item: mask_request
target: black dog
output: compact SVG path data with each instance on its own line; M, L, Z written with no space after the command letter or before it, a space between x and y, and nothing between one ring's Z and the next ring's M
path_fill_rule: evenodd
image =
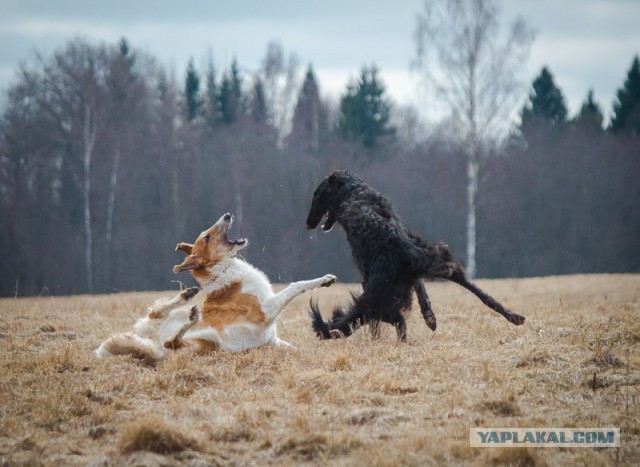
M403 226L388 199L370 187L354 173L347 171L336 171L323 180L315 191L307 220L307 229L315 229L326 215L322 229L328 232L337 221L344 229L351 247L354 260L363 277L363 293L355 298L347 313L339 308L334 309L332 319L328 323L323 320L316 303L310 304L314 330L321 339L348 336L359 326L369 323L375 336L380 321L395 325L399 339L406 340L406 326L403 312L411 307L411 289L416 292L425 321L431 330L436 330L436 322L426 290L421 279L447 279L466 288L476 295L486 305L502 315L510 322L516 325L524 324L525 317L511 312L468 280L461 265L453 258L446 244L439 242L433 245L409 231Z

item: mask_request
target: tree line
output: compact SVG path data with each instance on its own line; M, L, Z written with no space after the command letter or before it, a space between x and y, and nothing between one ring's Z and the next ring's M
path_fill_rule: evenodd
M0 127L0 295L72 294L172 288L175 280L190 282L189 277L175 276L170 270L180 259L174 248L178 241L191 241L225 212L234 213L236 221L231 233L250 239L245 258L266 272L274 282L284 282L331 272L344 281L359 281L343 235L305 231L304 222L315 185L333 169L352 169L390 197L408 226L430 240L445 240L462 261L466 262L467 182L467 147L451 133L451 120L424 129L390 100L375 65L364 66L345 89L338 106L325 99L311 64L301 73L299 60L276 43L269 44L259 70L248 74L235 59L227 70L217 70L210 59L201 71L190 61L183 80L178 80L152 57L122 41L116 44L97 44L77 38L49 56L38 56L22 66L3 98ZM590 91L577 115L569 117L563 94L545 67L531 84L530 94L510 135L483 148L477 181L477 274L482 277L513 277L573 273L640 271L640 183L640 72L636 56L617 95L607 128L601 108Z

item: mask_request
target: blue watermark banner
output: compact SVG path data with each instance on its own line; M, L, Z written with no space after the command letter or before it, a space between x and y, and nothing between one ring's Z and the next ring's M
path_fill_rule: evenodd
M470 447L620 447L620 428L470 428Z

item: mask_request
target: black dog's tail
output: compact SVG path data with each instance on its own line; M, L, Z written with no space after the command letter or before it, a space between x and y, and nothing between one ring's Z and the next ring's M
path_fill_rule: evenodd
M349 319L352 313L347 314L337 305L332 312L332 318L329 322L325 322L320 312L317 300L311 299L310 304L311 311L309 313L312 320L312 327L318 338L323 339L340 338L347 337L351 335L355 327L359 327L361 323L361 319Z

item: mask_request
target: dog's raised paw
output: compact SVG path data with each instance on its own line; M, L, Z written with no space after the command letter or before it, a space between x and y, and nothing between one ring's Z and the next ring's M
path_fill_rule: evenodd
M322 285L320 286L324 287L328 287L335 283L337 281L337 277L333 275L329 274L328 274L323 277L324 281Z
M183 291L182 294L184 299L188 301L198 293L200 289L196 286L192 287L190 287Z

